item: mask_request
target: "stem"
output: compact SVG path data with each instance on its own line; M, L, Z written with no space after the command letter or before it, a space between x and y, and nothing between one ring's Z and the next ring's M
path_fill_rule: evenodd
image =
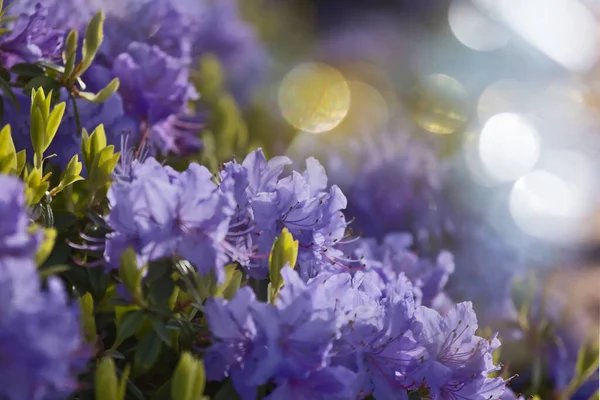
M82 135L82 126L78 109L75 98L74 98L72 90L68 90L69 96L72 102L73 106L74 117L75 117L77 131L78 135Z

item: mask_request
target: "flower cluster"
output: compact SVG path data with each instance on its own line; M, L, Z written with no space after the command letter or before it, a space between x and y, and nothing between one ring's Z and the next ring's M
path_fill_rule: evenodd
M47 283L47 289L43 289L34 264L35 252L40 240L39 235L30 235L23 185L18 179L0 174L0 184L3 189L0 199L0 218L2 222L0 230L0 354L0 397L12 400L21 399L44 399L67 395L76 389L76 373L84 366L86 354L83 347L83 340L80 330L77 307L69 304L64 286L58 278L50 278Z
M239 19L234 1L200 2L192 7L180 1L162 0L158 2L140 1L129 1L106 5L105 35L93 66L82 75L85 90L100 91L114 78L121 80L119 90L103 103L90 103L83 99L71 99L64 89L61 94L62 100L71 100L55 144L57 148L77 149L80 142L80 127L93 130L100 120L105 126L109 142L116 145L122 132L129 132L136 141L143 141L148 137L153 152L164 154L172 153L182 155L196 154L202 147L200 133L208 118L205 112L190 112L187 105L200 97L191 81L191 70L199 59L209 54L215 54L225 67L228 79L227 86L236 96L241 105L247 104L265 66L266 56L252 29ZM17 18L8 28L10 33L0 37L0 49L3 65L9 67L18 62L59 61L66 32L54 27L72 28L80 32L80 37L85 37L85 24L93 11L88 3L73 5L74 1L56 2L49 4L26 1L8 9L8 14ZM27 104L30 93L15 93L20 110L13 104L7 104L8 121L21 135L15 135L15 143L18 149L29 149ZM73 151L57 151L58 157L51 161L64 169L69 159L63 159L62 154L73 154ZM76 7L78 12L69 14L64 11ZM53 15L47 15L51 7Z
M285 166L292 163L287 157L275 157L268 162L260 149L249 154L241 165L234 162L226 163L221 173L222 182L234 188L237 205L237 211L232 223L230 236L237 237L237 241L255 250L260 255L269 253L275 239L285 226L299 242L299 258L302 262L300 273L304 279L310 278L326 265L335 264L344 254L336 247L343 243L347 223L342 211L346 206L346 199L340 189L334 185L327 189L327 177L324 169L315 158L307 159L307 169L301 173L294 170L290 175L281 178ZM266 276L266 264L260 261L256 263L249 259L246 264L251 275L260 278Z
M111 186L108 196L111 210L106 220L113 232L107 236L105 254L105 259L110 266L118 267L121 254L129 247L133 247L139 257L139 264L143 265L151 261L177 254L193 263L201 273L216 272L220 281L223 277L223 266L227 260L225 240L234 206L232 196L222 192L211 180L212 175L206 168L197 164L191 164L186 171L179 173L169 167L163 167L154 158L150 157L141 162L137 162L132 166L126 179L124 174Z
M39 2L35 6L16 15L16 19L7 26L10 33L0 36L0 59L4 67L11 67L15 64L22 62L34 62L42 59L55 60L59 58L63 43L64 31L55 28L47 22L49 10Z
M292 397L349 399L365 397L371 393L376 399L408 398L408 392L427 393L434 398L499 399L505 389L504 379L487 377L499 368L493 364L491 355L500 344L496 338L485 339L475 335L477 321L470 303L459 303L444 316L424 306L415 306L411 284L402 273L396 281L385 283L377 273L335 274L321 274L306 283L288 266L281 271L285 283L274 306L258 302L250 289L241 288L231 301L213 300L206 304L206 317L215 340L204 357L209 380L219 380L225 376L231 377L233 385L244 399L255 399L257 387L270 383L277 386L266 398L283 399Z
M105 259L110 266L118 267L120 254L129 246L133 246L139 256L140 265L163 257L180 256L193 263L202 274L213 270L222 278L222 266L228 261L237 261L255 278L264 279L268 272L267 257L276 238L283 228L287 228L300 243L300 272L306 280L328 266L336 264L345 254L335 246L342 243L347 223L341 210L345 207L345 197L335 185L327 190L327 179L323 167L314 159L307 160L307 169L302 173L295 172L282 178L284 167L291 162L285 157L276 157L267 162L262 150L258 149L248 155L242 164L231 162L225 164L219 176L221 181L218 186L212 182L212 174L204 167L193 163L182 173L161 165L152 157L140 160L134 156L125 160L117 170L117 181L111 186L108 196L111 209L106 221L113 232L107 237Z

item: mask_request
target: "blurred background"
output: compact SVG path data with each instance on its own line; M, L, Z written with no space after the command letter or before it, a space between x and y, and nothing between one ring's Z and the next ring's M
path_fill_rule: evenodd
M250 137L258 137L270 155L286 154L300 166L308 156L317 157L326 168L331 182L340 186L348 198L348 211L357 233L381 238L392 232L411 232L415 238L413 249L420 254L435 254L444 247L453 252L457 268L449 284L454 298L474 300L479 306L479 317L493 325L495 319L514 316L514 290L506 283L532 272L552 296L556 316L560 313L580 341L589 334L597 339L600 316L600 225L599 180L600 120L600 3L594 0L476 0L368 1L246 0L239 3L243 17L250 21L269 52L269 70L255 93L253 105L246 110Z

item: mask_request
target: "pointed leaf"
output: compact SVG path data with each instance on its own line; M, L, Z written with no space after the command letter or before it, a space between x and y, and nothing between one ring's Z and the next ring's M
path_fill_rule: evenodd
M52 228L47 228L43 230L44 237L42 242L36 254L36 262L39 267L44 263L51 253L54 247L57 235L57 231Z
M17 170L17 156L16 151L12 137L10 125L5 125L0 132L0 172L5 174L12 173Z
M30 78L34 78L38 76L44 75L44 70L38 66L34 64L26 63L17 63L10 68L11 72L22 77Z
M64 69L63 73L64 79L70 77L74 69L75 65L76 58L77 44L78 38L77 31L73 30L68 34L62 56L64 65Z
M17 164L16 175L21 175L22 172L26 164L26 150L22 150L17 153Z
M87 27L85 38L83 42L82 55L82 59L78 66L77 66L75 74L72 76L75 78L81 76L90 66L103 40L103 25L105 17L102 11L100 9L90 21Z
M152 368L158 359L162 346L162 340L157 335L154 330L150 330L143 336L138 345L134 357L134 365L137 372L142 373L146 372Z
M97 93L85 92L79 92L78 96L90 102L97 104L101 103L105 101L113 94L118 90L119 86L119 78L114 78L107 86Z
M44 122L41 110L39 108L35 108L31 116L31 124L30 129L31 141L36 155L36 159L41 159L43 155L45 140L45 135ZM36 165L36 167L40 167L40 165Z
M66 102L61 102L55 106L50 114L46 124L46 139L44 151L49 147L56 134L62 120L65 110Z
M96 370L94 383L95 389L96 400L116 400L118 395L118 383L116 374L114 361L109 357L105 357L99 362Z

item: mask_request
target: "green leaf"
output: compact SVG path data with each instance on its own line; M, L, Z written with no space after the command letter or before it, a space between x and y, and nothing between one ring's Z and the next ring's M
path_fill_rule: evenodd
M203 98L210 102L215 102L219 95L223 92L224 76L220 61L214 54L206 54L201 59L196 72L192 74L192 79L196 87Z
M36 262L38 266L41 266L47 259L50 255L54 247L55 241L56 241L57 233L56 229L52 228L44 228L43 231L43 239L41 244L37 251L36 256Z
M60 89L60 84L55 80L49 77L42 75L32 79L24 86L23 90L24 94L29 95L33 89L36 91L43 88L43 93L57 92L57 94Z
M152 298L154 304L158 305L167 303L171 296L174 290L175 284L170 275L170 272L168 274L157 280L153 282L150 286L150 294Z
M136 297L140 296L141 290L142 271L137 267L137 256L135 252L132 248L129 248L121 254L120 262L119 275L121 281L130 293Z
M189 352L184 352L181 356L173 376L171 386L171 395L173 400L195 400L200 399L204 391L206 380L204 367L202 361L195 359Z
M85 179L79 175L82 169L82 163L78 159L78 154L75 154L71 159L67 165L62 175L58 186L51 191L51 194L54 195L73 183Z
M130 373L130 369L131 369L129 365L127 365L124 370L120 377L118 386L117 391L117 400L123 400L125 399L127 384Z
M170 347L172 346L171 335L164 322L158 318L154 317L152 319L152 325L154 330L158 336L166 345Z
M96 370L94 383L95 389L96 400L114 400L118 399L118 383L116 374L114 361L109 357L105 357L99 362Z
M10 125L5 125L0 132L0 173L7 174L11 173L15 173L17 169L17 155L13 140L12 138Z
M35 108L31 116L31 123L30 130L31 140L36 156L37 161L35 167L39 168L41 167L39 164L43 155L45 140L45 135L44 122L40 108Z
M78 38L77 31L73 30L68 34L62 56L63 60L64 66L63 76L65 80L69 79L74 69L75 65L76 58L77 44Z
M117 338L115 343L119 343L112 348L118 347L123 341L137 333L141 327L146 318L146 316L144 312L136 310L129 312L123 316L119 325L118 330Z
M274 302L280 289L284 284L281 274L281 269L288 264L292 268L294 268L296 263L298 252L298 241L294 239L291 233L284 227L279 237L274 242L269 258L269 277L271 286L269 292L269 298L271 302Z
M56 134L62 120L64 113L66 104L65 102L61 102L54 107L47 120L45 129L46 133L45 138L45 146L43 150L44 151L49 147Z
M162 345L162 341L155 332L154 330L149 330L141 339L137 347L134 357L134 362L135 370L139 373L144 373L151 369L157 361L161 351Z
M17 75L28 78L34 78L45 74L44 70L38 66L34 64L26 63L17 63L10 68L11 72L15 73Z
M240 287L243 276L242 272L238 270L236 264L231 264L225 267L227 279L227 284L221 291L221 296L226 299L230 300L234 295Z
M99 10L90 21L87 27L85 38L83 42L82 55L82 59L76 69L76 71L73 77L79 77L89 68L103 40L103 25L105 17L101 9Z
M15 173L17 175L21 175L22 172L26 164L26 150L22 150L17 153L17 169Z
M597 345L589 342L581 346L579 350L576 362L575 371L575 378L579 378L586 379L585 376L589 374L590 370L594 370L598 367L599 363L599 356L600 356Z
M93 159L93 155L91 155L91 145L90 136L85 128L82 128L81 149L83 160L85 165L88 170L91 169L91 163Z
M120 82L118 78L114 78L107 86L97 93L85 92L79 92L78 96L90 102L97 104L101 103L105 101L113 94L118 90Z
M89 137L90 143L90 153L91 159L98 154L102 150L106 147L107 143L106 135L104 125L100 123L96 128Z
M87 293L78 299L78 302L81 313L81 322L85 336L86 341L89 343L94 343L97 338L95 317L94 316L94 302L91 295L88 291Z
M41 268L38 271L41 279L45 279L51 276L60 274L69 270L71 267L67 265L53 265L53 266Z
M110 276L105 272L104 268L100 267L89 267L85 269L87 277L91 292L94 299L98 301L102 300L106 292L110 278Z

